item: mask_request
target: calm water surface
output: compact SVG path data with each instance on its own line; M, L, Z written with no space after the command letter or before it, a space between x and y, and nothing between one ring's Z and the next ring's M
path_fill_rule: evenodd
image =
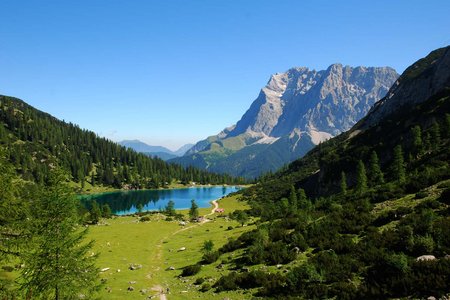
M203 208L210 207L210 201L217 199L239 190L241 188L234 186L218 187L195 187L178 189L156 190L124 191L86 196L82 196L81 200L86 206L90 206L88 201L96 200L100 205L107 202L113 212L118 215L129 214L136 212L138 203L143 205L145 211L164 209L170 200L175 201L175 209L183 209L190 208L192 199L194 199L199 207Z

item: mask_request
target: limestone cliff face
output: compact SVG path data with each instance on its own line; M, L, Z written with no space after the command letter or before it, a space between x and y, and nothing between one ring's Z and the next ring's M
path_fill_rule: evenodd
M320 71L310 70L306 68L293 68L284 73L273 75L266 86L262 89L258 97L227 137L235 136L249 132L263 133L268 136L279 137L290 134L296 129L308 133L312 131L329 133L333 136L348 129L366 114L374 103L385 95L399 75L390 67L374 68L358 67L354 68L335 63L326 70Z
M375 102L384 97L391 86L399 77L395 70L389 67L353 67L334 64L322 71L311 70L305 67L291 69L284 73L279 73L272 75L266 86L262 88L258 96L238 122L215 136L199 142L187 152L184 158L178 161L188 166L190 155L204 155L207 168L215 171L247 176L248 164L259 166L257 160L263 158L267 161L265 154L273 153L276 147L277 163L261 165L260 170L254 170L259 167L253 167L252 176L256 176L266 171L275 169L303 155L316 144L349 129L366 114ZM223 160L227 162L224 166Z
M429 55L410 66L394 84L385 97L375 104L368 114L356 128L363 129L376 125L380 120L399 109L405 106L412 106L426 100L430 97L441 91L445 88L450 86L450 46L432 51Z

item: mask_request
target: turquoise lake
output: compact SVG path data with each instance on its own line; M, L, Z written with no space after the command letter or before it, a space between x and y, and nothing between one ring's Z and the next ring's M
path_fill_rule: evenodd
M84 205L88 207L91 200L95 200L101 205L106 203L110 206L113 213L118 215L131 214L137 212L137 205L140 204L144 207L143 211L152 211L164 209L170 200L175 201L175 209L185 209L190 208L192 199L194 199L200 208L206 208L211 206L210 201L221 198L233 192L240 190L240 187L232 186L215 186L213 187L195 187L176 189L150 190L122 191L95 195L83 196L80 198Z

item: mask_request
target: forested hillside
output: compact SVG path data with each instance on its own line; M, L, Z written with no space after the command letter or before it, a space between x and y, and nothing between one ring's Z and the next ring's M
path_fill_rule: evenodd
M119 145L107 139L98 137L95 133L80 128L76 125L58 120L50 115L35 109L19 99L0 95L0 145L7 149L7 159L12 162L17 172L23 179L43 183L47 179L51 169L59 166L70 174L73 181L77 182L82 188L86 181L93 185L103 185L118 188L156 188L165 186L175 180L185 183L193 182L217 184L222 183L241 183L242 181L226 175L218 175L196 169L191 167L185 168L175 164L167 164L162 159L151 158Z
M450 61L450 47L437 50L407 69L385 99L383 105L390 108L377 116L376 123L371 115L375 109L350 131L319 145L306 156L290 165L287 169L265 179L254 187L244 191L243 196L253 207L245 213L259 219L257 229L233 240L217 251L212 261L221 257L237 257L227 263L226 268L237 271L224 276L215 283L216 291L243 289L251 289L255 295L278 298L307 299L379 299L409 297L416 298L441 297L450 293Z

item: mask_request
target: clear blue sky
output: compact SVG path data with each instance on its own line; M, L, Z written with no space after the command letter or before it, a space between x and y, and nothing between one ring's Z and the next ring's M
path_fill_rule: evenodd
M154 145L163 145L173 149L187 142L194 142L214 134L237 121L256 97L272 73L281 72L295 66L323 69L336 62L354 66L392 66L400 73L409 65L432 50L450 44L450 1L388 0L366 1L234 0L173 1L97 0L56 1L38 0L0 0L0 93L19 97L32 105L57 117L77 124L116 141L137 138Z

